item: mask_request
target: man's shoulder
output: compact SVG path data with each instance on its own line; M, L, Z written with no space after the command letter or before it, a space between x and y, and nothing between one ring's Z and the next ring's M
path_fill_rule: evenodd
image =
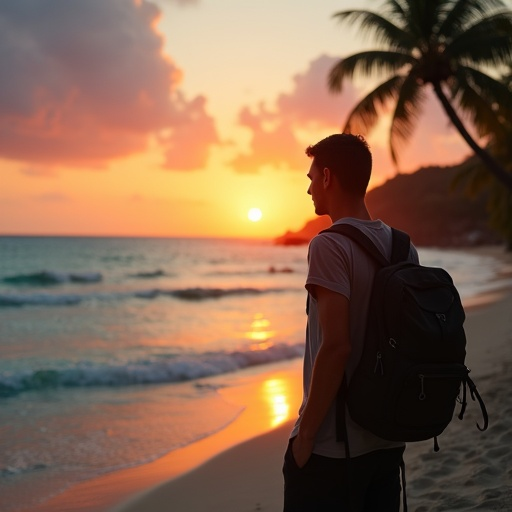
M390 233L391 229L385 222L379 219L375 219L369 220L350 217L341 219L333 224L348 224L358 228L366 232L370 232L376 234L386 234Z
M349 242L348 238L339 234L339 233L323 230L318 233L311 239L309 244L310 252L316 250L324 250L335 249L340 246L342 247L346 246ZM331 227L339 223L337 222L333 223Z
M324 255L327 253L334 253L338 251L340 247L346 246L346 240L338 234L334 233L324 232L320 232L311 239L309 245L309 255L313 256L320 253Z
M379 219L375 220L367 220L355 218L344 218L335 222L332 226L347 224L356 228L369 238L383 256L387 259L391 258L392 242L393 236L391 227L386 223ZM362 257L361 252L365 252L363 248L356 242L351 240L349 236L343 236L337 233L328 232L326 233L321 233L317 236L329 238L330 242L346 248L350 254L356 246L357 258ZM411 243L411 260L417 260L416 250ZM317 244L322 244L322 242L314 242Z
M380 219L374 220L366 220L354 218L343 218L333 224L333 226L347 224L355 227L373 241L376 245L386 247L389 243L391 239L391 227L381 220ZM347 237L339 237L343 239Z

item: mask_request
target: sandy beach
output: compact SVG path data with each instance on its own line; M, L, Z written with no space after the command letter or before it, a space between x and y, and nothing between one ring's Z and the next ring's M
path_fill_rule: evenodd
M441 450L434 454L432 441L409 444L406 454L409 509L414 512L479 510L483 511L512 510L512 397L510 390L512 383L512 317L512 295L508 294L495 303L470 310L467 322L468 348L468 365L487 406L490 417L490 430L480 433L474 423L480 421L479 408L471 402L463 422L455 418L439 439ZM156 488L115 509L115 512L152 512L221 511L244 512L281 510L282 477L281 472L282 454L290 425L284 425L275 431L240 445L211 460L196 470Z
M263 373L249 372L242 377L238 385L222 391L227 399L248 405L238 419L222 431L149 464L110 474L76 486L34 510L38 512L60 511L117 512L187 512L215 511L230 512L280 511L282 507L282 459L288 434L300 400L301 364L297 360L278 365ZM512 350L512 294L509 288L482 297L480 301L473 301L467 311L466 331L468 341L466 362L488 409L490 421L489 430L483 433L477 430L475 423L481 421L479 406L471 400L463 422L455 418L439 439L440 451L434 454L432 441L409 444L406 453L407 493L410 511L417 512L478 510L483 511L512 510ZM287 401L279 407L277 396L288 396ZM264 391L273 385L279 387L279 392Z

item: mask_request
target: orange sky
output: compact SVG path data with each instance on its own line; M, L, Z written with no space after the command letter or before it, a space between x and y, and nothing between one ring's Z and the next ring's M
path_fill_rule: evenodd
M4 71L0 87L0 234L41 234L274 237L289 229L298 230L314 213L307 193L309 160L304 154L304 147L339 130L355 101L371 83L349 84L342 95L330 95L326 87L326 73L337 59L372 45L330 17L339 9L377 6L373 1L348 1L298 2L290 0L262 0L255 2L200 0L90 0L70 3L64 0L21 0L0 3L0 48L0 64ZM431 100L412 139L401 153L400 170L410 172L422 165L460 162L470 152L452 129L435 101ZM387 152L387 121L385 117L368 139L375 155L373 186L396 174ZM255 206L264 212L260 222L249 222L246 212Z

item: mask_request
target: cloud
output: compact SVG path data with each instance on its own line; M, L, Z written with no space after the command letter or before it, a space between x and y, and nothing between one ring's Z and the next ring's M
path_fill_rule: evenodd
M43 166L59 165L101 167L114 158L124 157L145 149L152 135L165 146L167 169L186 170L202 167L206 162L209 147L218 142L214 120L207 114L205 97L187 99L179 89L182 72L163 52L163 37L155 30L161 12L154 4L144 0L90 0L79 2L64 0L19 0L0 3L0 67L4 70L0 84L0 157Z
M270 104L262 103L252 107L244 107L239 114L239 123L251 132L249 151L239 153L230 164L240 173L255 173L265 166L276 168L301 169L308 165L304 160L304 147L328 135L341 131L350 112L367 92L360 91L348 81L344 84L343 94L331 94L327 87L327 77L331 67L340 59L322 55L311 62L306 70L293 78L293 88L289 92L278 95ZM427 97L422 114L419 118L412 137L399 147L399 167L402 172L413 172L422 166L438 164L447 165L460 162L469 152L461 138L449 122L434 94L427 90ZM378 183L395 175L398 169L391 160L389 148L389 128L391 111L384 112L374 129L365 135L372 149L374 165L372 183Z
M251 153L239 154L231 163L235 170L242 173L251 173L256 172L265 165L271 165L278 168L287 167L295 168L304 163L304 149L297 139L292 125L284 120L278 120L270 127L266 127L265 118L275 119L276 113L269 114L261 104L256 114L252 113L249 108L245 108L240 112L239 119L240 124L252 130Z
M168 134L160 136L160 141L166 146L164 168L179 170L192 170L201 167L207 161L209 145L219 141L213 119L205 113L206 98L199 96L192 101L187 102L180 93L176 93L177 103L180 108L180 115L175 118L175 129ZM209 144L204 143L209 140Z
M351 106L355 104L356 92L348 83L342 95L334 95L329 92L327 86L327 76L330 69L338 59L323 55L310 63L306 72L294 76L292 92L280 94L269 108L264 102L255 108L244 107L239 113L239 123L251 131L250 152L238 154L230 164L239 172L257 172L262 166L269 165L280 168L287 167L293 169L305 167L304 153L305 145L300 136L301 132L310 131L324 132L325 136L330 133L339 132Z

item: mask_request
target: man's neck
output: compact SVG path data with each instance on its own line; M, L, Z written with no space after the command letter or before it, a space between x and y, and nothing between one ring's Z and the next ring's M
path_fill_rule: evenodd
M350 217L362 220L372 220L371 216L365 204L364 200L360 200L351 204L347 202L341 203L343 204L338 204L334 207L329 210L329 215L333 223L342 218Z

